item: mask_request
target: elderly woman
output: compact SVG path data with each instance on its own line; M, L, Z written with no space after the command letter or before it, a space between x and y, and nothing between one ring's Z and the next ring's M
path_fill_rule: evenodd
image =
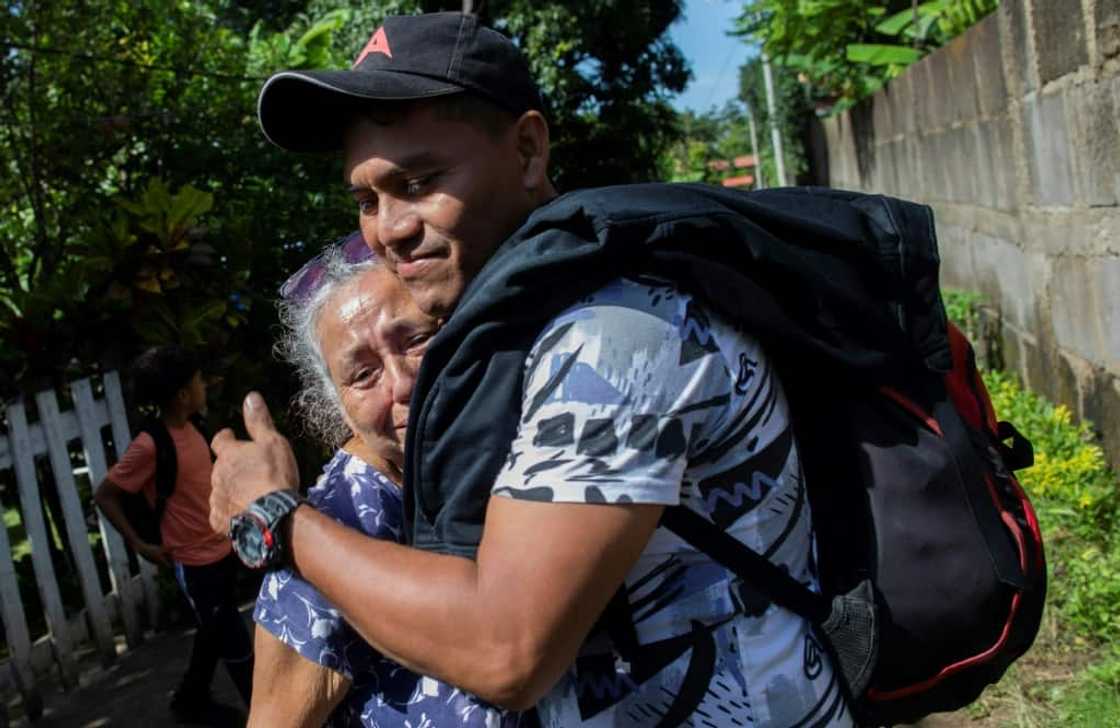
M303 388L294 403L308 429L329 445L339 448L308 495L317 508L343 523L377 538L401 540L402 506L400 491L404 438L413 379L428 341L437 329L438 322L420 312L398 280L371 257L358 235L343 244L330 247L302 268L281 288L284 335L278 349L298 370ZM249 726L318 726L329 720L333 726L524 726L526 717L490 706L451 686L411 672L376 652L344 621L332 604L288 568L267 573L255 608L257 661Z

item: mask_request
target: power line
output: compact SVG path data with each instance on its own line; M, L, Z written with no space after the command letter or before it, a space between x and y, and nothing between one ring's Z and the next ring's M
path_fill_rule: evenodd
M720 84L729 62L737 49L737 46L732 46L728 51L724 59L711 90L708 95L708 99L705 108L710 107L713 98L719 89Z
M212 78L231 81L260 83L266 79L262 77L254 77L192 69L165 65L145 64L125 59L75 52L71 50L38 46L16 42L5 39L0 39L0 47L17 50L22 50L38 53L65 56L81 60L112 63L147 70L168 71L181 75Z

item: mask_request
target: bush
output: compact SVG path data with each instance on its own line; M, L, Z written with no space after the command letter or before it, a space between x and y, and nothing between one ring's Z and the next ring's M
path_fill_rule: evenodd
M1058 702L1058 724L1072 728L1095 728L1102 725L1116 725L1108 716L1120 716L1120 656L1115 655L1101 663L1093 666L1077 677L1071 687L1060 696Z
M952 289L943 289L942 296L948 318L956 324L974 345L980 343L980 308L982 301L982 296L976 293Z

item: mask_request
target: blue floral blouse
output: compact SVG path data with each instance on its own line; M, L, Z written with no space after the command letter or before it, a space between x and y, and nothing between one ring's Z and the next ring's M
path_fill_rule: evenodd
M453 686L410 671L377 652L354 631L335 607L313 587L286 567L269 572L264 578L253 615L256 622L302 656L350 678L353 686L332 715L329 725L416 728L441 728L449 726L488 728L525 728L536 723L530 716L499 709ZM340 450L324 468L324 472L307 496L318 510L375 538L398 542L402 540L402 502L399 488L363 460Z

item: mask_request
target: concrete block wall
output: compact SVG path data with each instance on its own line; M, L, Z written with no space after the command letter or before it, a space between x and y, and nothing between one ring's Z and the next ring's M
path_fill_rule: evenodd
M925 202L935 208L943 261L942 285L982 292L998 317L1004 358L1032 388L1069 405L1078 416L1091 419L1102 434L1112 462L1120 465L1120 0L1003 0L999 10L847 113L824 120L830 186L880 192Z

